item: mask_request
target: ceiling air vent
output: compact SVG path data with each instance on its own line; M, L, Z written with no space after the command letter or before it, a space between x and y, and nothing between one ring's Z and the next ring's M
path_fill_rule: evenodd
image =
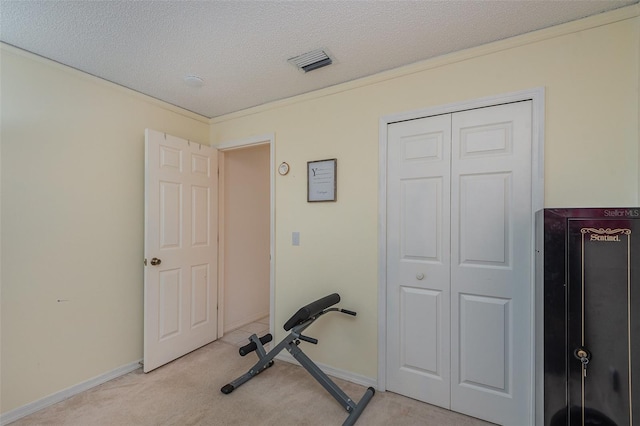
M321 49L319 49L288 59L288 62L295 66L300 70L305 73L322 67L327 66L332 64L332 60L326 52Z

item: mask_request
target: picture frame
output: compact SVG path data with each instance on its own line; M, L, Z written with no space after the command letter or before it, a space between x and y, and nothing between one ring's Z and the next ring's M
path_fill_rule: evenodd
M337 158L307 162L307 202L335 202L337 199Z

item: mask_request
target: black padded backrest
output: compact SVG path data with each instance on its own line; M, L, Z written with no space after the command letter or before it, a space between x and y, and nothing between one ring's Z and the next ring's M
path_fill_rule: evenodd
M336 292L315 301L301 308L284 324L284 330L288 331L295 326L304 322L323 311L323 310L340 302L340 296Z

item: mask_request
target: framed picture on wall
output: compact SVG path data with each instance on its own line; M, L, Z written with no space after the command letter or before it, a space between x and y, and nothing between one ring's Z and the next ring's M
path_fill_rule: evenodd
M308 174L307 202L317 202L336 201L336 194L337 182L336 178L337 166L337 159L327 159L325 160L311 161L307 162Z

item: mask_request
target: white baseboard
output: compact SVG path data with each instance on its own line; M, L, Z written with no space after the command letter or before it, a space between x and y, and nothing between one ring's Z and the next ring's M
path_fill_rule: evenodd
M322 364L323 363L316 363L317 366L326 374L333 377L341 379L363 386L377 388L377 380L372 378L361 375ZM293 364L300 365L295 358L286 351L281 351L275 358L279 360L285 361Z
M139 360L115 369L81 383L55 393L48 396L12 410L0 415L0 425L4 426L21 418L54 404L62 401L82 392L136 370L141 367L140 362L143 360Z

